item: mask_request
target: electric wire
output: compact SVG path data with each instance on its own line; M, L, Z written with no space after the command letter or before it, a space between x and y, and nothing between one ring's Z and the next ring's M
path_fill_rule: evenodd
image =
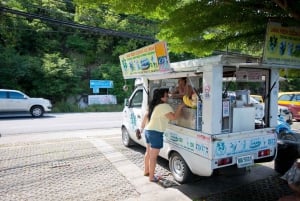
M128 38L138 39L155 42L157 40L153 38L154 37L130 33L129 32L117 31L115 30L102 28L90 26L72 22L61 20L59 20L34 14L16 10L1 6L0 7L0 12L5 13L15 14L16 15L31 19L38 19L49 23L61 25L77 29L79 29L105 35L109 35Z
M0 29L5 30L11 30L28 31L34 32L45 33L60 33L69 34L86 35L91 35L91 33L73 32L63 31L47 30L38 30L38 31L35 29L25 28L17 26L19 27L15 27L1 26L0 26Z
M43 1L40 1L40 3L34 2L33 1L30 5L28 2L21 5L27 10L28 13L28 10L35 10L39 12L40 16L44 10L46 16L47 15L51 14L51 16L56 15L55 17L60 16L58 17L62 17L65 19L70 19L70 23L71 22L73 22L70 18L70 17L74 18L75 14L69 11L71 10L75 11L76 4L75 6L72 1L73 0L56 0L53 2L58 2L65 6L59 6L59 8L55 9L51 8L53 7L48 7L47 4L44 6L40 6L38 5L43 5ZM120 20L125 20L129 23L132 23L136 25L140 25L148 28L141 28L140 30L142 29L144 34L143 35L149 36L153 36L154 34L158 32L157 27L158 22L157 21L144 18L145 17L123 14L118 14L112 11L107 5L103 4L102 4L97 8L100 8L103 12L108 14ZM80 19L88 22L90 21L90 17L83 14L81 14ZM125 32L132 33L132 32L124 30L122 31ZM91 13L90 10L87 14ZM84 35L85 33L80 32ZM52 3L50 2L48 1L48 3ZM63 14L64 16L61 15ZM92 26L94 25L89 25ZM139 33L134 33L137 34Z

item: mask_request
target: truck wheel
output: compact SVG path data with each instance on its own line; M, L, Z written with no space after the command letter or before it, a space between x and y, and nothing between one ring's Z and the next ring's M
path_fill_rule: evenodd
M124 146L128 147L134 144L133 140L131 139L129 134L126 128L124 127L122 127L122 141Z
M31 115L34 117L42 117L44 113L44 109L40 106L33 106L30 110Z
M185 183L190 179L191 173L191 172L188 166L183 158L179 154L175 152L176 153L172 153L169 159L169 167L172 174L176 181L180 183Z

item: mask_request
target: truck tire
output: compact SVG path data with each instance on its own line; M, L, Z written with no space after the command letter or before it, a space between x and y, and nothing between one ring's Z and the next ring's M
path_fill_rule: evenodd
M128 147L134 144L134 143L129 134L127 129L125 128L127 127L122 127L122 142L124 146Z
M180 183L184 183L188 182L192 174L188 166L185 161L181 156L181 155L175 152L173 153L172 153L169 159L169 168L175 180Z

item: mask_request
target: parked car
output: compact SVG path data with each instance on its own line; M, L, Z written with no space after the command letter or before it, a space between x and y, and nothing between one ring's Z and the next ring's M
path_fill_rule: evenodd
M278 115L282 116L285 120L287 123L292 124L292 114L288 107L280 105L278 105ZM260 95L251 95L253 94L249 95L254 99L258 101L260 103L264 103L263 97Z
M9 113L7 114L14 113L24 113L24 112L28 113L28 112L34 117L39 117L43 116L45 112L50 112L52 108L52 104L51 103L48 99L40 98L32 98L28 96L22 92L17 90L4 89L0 89L0 113Z
M296 120L296 121L300 121L300 92L280 92L278 98L278 105L286 106L290 110L292 114L292 118Z
M263 100L263 97L260 95L250 95L250 96L259 102L261 103L265 102Z
M263 120L265 113L264 108L264 104L265 103L261 102L255 98L254 98L251 94L249 98L249 102L251 105L252 103L255 108L255 119L257 123L262 120ZM236 99L236 95L235 91L228 91L227 93L231 98L231 99L235 100Z

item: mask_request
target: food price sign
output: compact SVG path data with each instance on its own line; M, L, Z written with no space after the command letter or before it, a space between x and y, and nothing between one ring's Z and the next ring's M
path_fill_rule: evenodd
M167 50L166 43L162 41L163 42L158 42L148 46L139 49L134 51L129 52L119 56L121 66L124 78L127 79L140 77L147 74L157 74L163 72L167 72L171 70L170 65L169 58Z

